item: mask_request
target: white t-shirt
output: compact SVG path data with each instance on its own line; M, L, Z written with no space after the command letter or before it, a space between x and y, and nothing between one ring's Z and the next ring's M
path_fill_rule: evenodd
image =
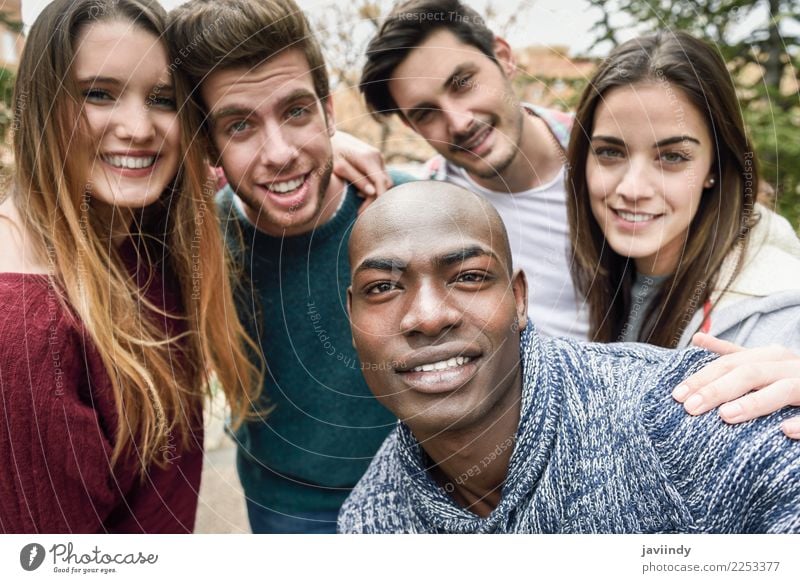
M574 287L570 273L570 259L569 231L566 206L565 171L563 167L552 181L532 189L516 193L497 192L484 188L473 181L463 168L457 166L438 157L441 164L434 178L447 181L482 195L491 202L503 220L508 232L515 268L522 268L526 275L529 289L528 318L536 325L539 332L551 336L566 336L582 340L587 339L589 329L588 308Z

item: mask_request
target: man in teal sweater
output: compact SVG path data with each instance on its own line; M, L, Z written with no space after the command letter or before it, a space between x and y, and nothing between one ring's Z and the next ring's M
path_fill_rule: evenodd
M269 413L243 427L236 435L239 446L237 463L253 533L334 533L339 508L366 468L396 419L373 398L366 385L353 348L345 307L345 291L349 283L349 265L346 250L351 226L362 203L352 187L334 173L331 140L334 131L333 110L323 58L303 14L293 2L213 1L194 0L173 11L170 42L178 65L196 91L193 105L201 112L216 161L224 168L229 184L218 195L226 235L244 272L240 316L254 339L259 343L268 366L260 406Z

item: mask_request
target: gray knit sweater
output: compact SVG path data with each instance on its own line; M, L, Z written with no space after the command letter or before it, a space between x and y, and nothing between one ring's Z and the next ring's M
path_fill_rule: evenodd
M698 348L677 352L635 344L582 344L565 339L543 339L528 327L522 338L523 386L521 418L499 506L485 519L460 507L425 471L432 462L402 422L386 440L368 470L345 503L339 515L339 531L346 533L596 533L686 532L691 533L800 532L800 443L783 437L778 421L798 412L788 409L759 420L727 427L715 413L690 418L670 396L671 389L714 357Z

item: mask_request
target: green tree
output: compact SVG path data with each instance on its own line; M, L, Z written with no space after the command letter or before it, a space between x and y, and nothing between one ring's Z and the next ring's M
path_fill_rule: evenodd
M797 94L798 69L800 65L800 38L787 32L800 26L800 0L698 0L691 2L680 0L587 0L600 14L594 26L594 47L607 48L615 46L630 32L644 33L661 29L681 29L714 43L729 66L737 87L745 118L758 153L763 178L774 187L777 194L778 210L800 228L800 107ZM741 29L745 23L761 20L761 24L743 33ZM761 72L754 77L745 73L754 69Z

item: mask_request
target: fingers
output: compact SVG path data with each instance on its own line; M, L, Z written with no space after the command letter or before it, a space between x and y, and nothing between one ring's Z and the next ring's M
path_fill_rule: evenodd
M742 347L730 342L719 339L709 334L701 333L696 333L692 339L692 345L723 355L746 350Z
M794 439L800 439L800 416L796 416L783 422L781 426L782 430L787 437Z
M379 196L394 185L391 178L383 163L382 157L376 160L359 159L358 165L351 163L349 158L341 154L334 164L334 173L341 178L354 185L361 195L365 198Z
M796 377L800 376L800 365L793 363L760 362L743 364L736 367L707 383L683 401L685 410L692 415L698 415L706 412L711 409L782 380L800 382ZM776 410L784 405L782 405L768 412Z
M722 405L719 410L720 417L726 422L732 424L747 421L759 417L768 415L786 406L800 402L800 379L784 378L768 385L759 390Z
M697 406L701 400L710 404L703 412L720 404L778 380L772 376L770 371L782 370L783 378L790 378L800 376L800 357L779 345L737 351L720 357L683 381L672 393L673 399L686 404L689 411L689 400L701 391L700 399L694 399L690 405ZM724 394L727 398L721 401L717 400Z
M391 179L387 171L382 153L376 148L344 132L337 131L332 138L333 156L333 171L337 176L354 185L362 195L366 197L379 196L393 185Z
M333 169L334 174L345 181L353 184L362 196L369 197L376 195L376 190L372 181L369 176L364 174L361 170L352 164L345 155L340 155L335 158Z

